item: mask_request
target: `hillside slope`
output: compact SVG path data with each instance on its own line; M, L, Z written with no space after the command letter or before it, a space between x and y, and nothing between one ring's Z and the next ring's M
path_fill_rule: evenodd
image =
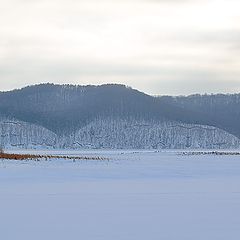
M58 134L68 133L70 131L74 131L86 125L97 118L102 117L116 117L124 119L131 118L149 120L176 119L188 119L192 115L191 111L182 109L174 104L170 104L148 95L124 86L111 84L99 86L82 86L64 85L42 84L12 91L0 93L0 115L11 118L19 119L23 121L40 125ZM202 119L200 114L197 119Z
M167 149L206 148L210 149L223 148L240 148L240 142L238 138L220 129L201 125L183 124L176 122L165 121L160 122L152 121L138 121L134 119L123 120L119 119L106 118L104 119L97 119L73 133L59 136L51 131L39 126L20 121L5 119L0 120L0 145L5 148L42 149L50 148L51 149L86 149L90 148L98 149L102 148L113 149Z
M215 126L231 133L240 138L240 94L217 94L215 95L191 95L186 97L182 96L176 97L160 97L159 100L165 102L166 104L173 105L178 108L178 107L182 109L187 112L190 111L195 114L191 115L193 116L188 116L188 119L185 119L185 122L210 125ZM197 118L201 114L203 118ZM181 118L177 119L181 121Z
M7 146L30 147L77 148L202 148L234 148L239 147L240 128L239 124L240 120L240 98L239 94L231 95L196 95L185 97L153 97L125 86L112 84L97 86L82 86L42 84L23 88L23 89L0 93L0 144Z

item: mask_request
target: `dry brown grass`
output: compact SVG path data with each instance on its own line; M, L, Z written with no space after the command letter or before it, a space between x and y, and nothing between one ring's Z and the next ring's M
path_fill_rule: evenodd
M61 159L72 160L108 160L107 158L97 157L75 156L64 156L48 155L44 155L26 154L15 154L0 152L0 159L17 160L36 160L45 159L45 160L57 158Z

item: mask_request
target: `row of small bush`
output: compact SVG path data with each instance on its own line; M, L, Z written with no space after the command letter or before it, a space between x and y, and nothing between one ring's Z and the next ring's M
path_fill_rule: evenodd
M58 159L75 160L107 160L106 158L98 157L77 156L65 156L47 155L43 155L25 154L20 154L4 153L2 150L0 153L0 159L17 160L35 160L46 159L44 160L53 159Z

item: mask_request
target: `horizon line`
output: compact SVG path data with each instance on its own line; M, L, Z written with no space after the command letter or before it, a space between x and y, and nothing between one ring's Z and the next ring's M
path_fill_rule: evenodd
M8 90L0 90L0 93L6 93L16 91L20 91L26 88L31 87L35 87L43 85L63 86L82 87L92 87L111 86L109 85L116 86L123 86L123 87L132 89L153 97L168 97L166 96L175 97L187 97L197 95L203 96L224 95L236 95L240 94L240 92L230 93L231 92L226 93L220 92L212 93L214 92L209 93L205 92L206 93L199 93L197 92L189 94L150 94L133 87L129 85L118 83L113 83L93 84L82 84L84 85L79 84L67 83L63 83L43 82L44 83L39 83L27 85L20 87L13 88Z

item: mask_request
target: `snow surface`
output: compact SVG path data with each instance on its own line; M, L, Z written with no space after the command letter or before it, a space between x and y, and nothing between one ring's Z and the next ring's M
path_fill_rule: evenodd
M99 156L108 157L109 160L98 161L80 160L76 161L56 159L49 161L14 161L0 160L0 233L1 239L8 240L59 240L63 239L104 240L160 240L194 240L231 240L240 239L240 156L183 156L174 151L87 151L81 152L71 151L50 152L56 154Z

